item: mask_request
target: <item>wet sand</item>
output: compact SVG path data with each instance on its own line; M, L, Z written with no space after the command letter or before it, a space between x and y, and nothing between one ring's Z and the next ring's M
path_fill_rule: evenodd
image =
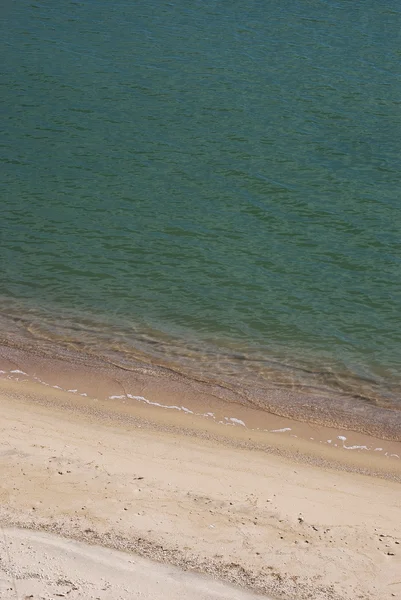
M400 459L373 452L351 451L275 433L264 433L263 443L255 439L262 434L237 425L226 426L189 413L121 399L113 401L84 396L30 381L20 374L21 380L2 378L0 398L1 505L0 520L3 527L36 530L94 545L114 549L155 561L154 578L158 581L160 563L173 565L182 571L195 572L276 599L354 600L401 597L401 548ZM24 552L14 555L14 571L2 563L3 577L14 572L9 588L25 582L29 559ZM36 565L33 597L52 598L48 580ZM179 597L192 598L203 592L194 579ZM92 590L89 585L80 597L91 598ZM130 592L120 590L118 598L131 598ZM220 598L235 597L223 588ZM91 569L80 580L90 583ZM163 597L174 598L174 590L167 590ZM104 577L113 587L113 574ZM102 564L101 549L95 560ZM53 559L50 551L46 570ZM400 449L394 441L392 449Z
M252 430L267 423L266 430L275 417L300 423L354 432L390 441L401 442L401 410L392 405L387 406L384 398L370 399L363 396L363 389L352 395L312 386L280 385L246 377L246 365L229 379L214 376L200 363L195 371L187 372L183 364L178 365L167 358L155 362L155 357L141 352L133 347L123 348L116 342L115 347L105 348L101 341L94 342L90 348L75 335L69 340L62 336L58 339L37 337L37 331L32 332L20 327L15 330L15 322L14 329L0 331L0 375L22 379L27 376L29 380L100 399L131 400L135 398L170 406L183 403L185 408L197 414L219 413L228 418L241 419L240 413L247 417L246 426ZM362 441L354 439L350 446L364 445ZM307 438L314 437L312 432Z

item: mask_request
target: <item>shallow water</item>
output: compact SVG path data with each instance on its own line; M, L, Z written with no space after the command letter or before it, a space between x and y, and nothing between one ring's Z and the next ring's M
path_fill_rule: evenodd
M66 342L126 363L138 357L227 383L340 392L388 407L400 408L401 318L401 218L399 209L401 132L400 7L395 1L352 5L345 1L260 3L174 2L72 2L59 5L21 1L3 7L4 68L2 97L4 101L1 165L1 233L0 290L3 331L11 331L9 316L26 335Z

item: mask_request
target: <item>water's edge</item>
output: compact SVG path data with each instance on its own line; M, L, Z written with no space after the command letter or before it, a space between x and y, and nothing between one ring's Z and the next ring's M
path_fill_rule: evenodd
M79 368L81 372L101 372L118 385L138 394L138 376L144 387L148 378L156 379L163 390L163 384L173 383L177 403L187 396L194 396L198 394L235 405L253 407L271 414L303 422L355 431L392 441L401 441L401 411L380 406L353 395L342 394L310 388L293 388L271 384L262 387L240 378L228 381L201 370L196 373L185 368L180 369L176 361L168 362L168 355L163 362L140 351L128 353L114 351L102 352L102 346L90 350L86 347L81 347L78 340L73 341L41 339L15 328L14 331L0 330L0 369L29 370L33 373L43 359L49 362L54 373L69 373L70 382L74 381L74 370Z

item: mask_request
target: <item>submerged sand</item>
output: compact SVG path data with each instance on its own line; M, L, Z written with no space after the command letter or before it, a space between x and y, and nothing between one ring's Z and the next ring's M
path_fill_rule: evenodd
M1 382L0 403L0 520L3 530L0 571L5 598L55 598L57 588L57 581L76 581L70 562L81 553L78 579L84 583L79 598L242 598L239 588L277 599L383 600L401 597L401 540L400 465L396 460L378 476L360 474L360 465L346 464L305 451L305 447L290 445L281 456L271 448L245 447L243 438L202 434L201 429L185 429L171 418L163 427L156 417L156 407L149 407L146 415L122 404L107 405L91 398L73 398L64 391L9 380ZM51 538L41 538L14 531L13 527L35 530L92 544L91 550ZM127 559L110 554L110 568L105 569L99 594L96 580L104 562L104 550L98 546L125 552ZM139 561L138 556L157 562L147 563L142 573L128 560ZM181 571L202 573L210 579L185 578ZM214 588L211 579L236 586L236 591L223 587ZM177 570L160 571L160 563L176 566ZM116 585L123 570L126 590ZM369 455L361 455L369 473ZM112 592L106 596L100 594L107 585ZM161 577L167 585L158 593Z
M223 377L212 377L201 361L196 372L186 372L182 367L163 359L155 363L151 357L131 348L122 349L117 345L104 354L100 343L89 350L77 340L56 340L12 333L0 333L0 374L13 375L17 379L27 377L31 380L60 389L69 390L101 400L136 397L141 396L146 401L179 406L183 403L186 408L198 413L228 411L229 415L241 420L241 412L247 415L247 428L257 428L270 421L272 416L315 425L356 432L381 439L401 442L401 410L389 405L387 399L365 397L362 390L356 390L353 394L339 393L329 387L313 386L299 386L295 382L282 385L256 379L248 380L245 371L228 380Z

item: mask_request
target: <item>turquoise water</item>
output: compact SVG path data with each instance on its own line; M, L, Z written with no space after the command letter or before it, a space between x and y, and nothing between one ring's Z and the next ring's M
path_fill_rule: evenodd
M22 322L30 334L83 344L100 352L142 353L151 359L223 379L344 391L399 409L401 346L401 217L400 206L401 98L400 6L398 2L296 1L289 2L137 1L30 2L23 0L2 5L3 72L2 77L0 311Z

